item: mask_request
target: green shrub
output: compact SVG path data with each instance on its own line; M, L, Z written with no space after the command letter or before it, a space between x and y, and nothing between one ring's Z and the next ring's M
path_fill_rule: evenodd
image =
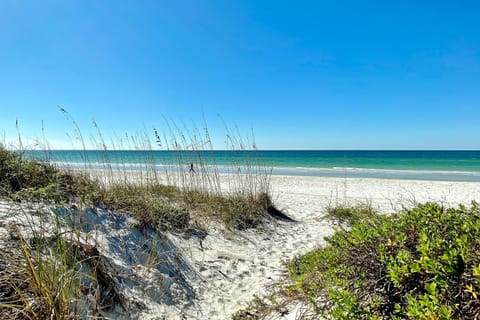
M438 204L432 203L422 204L410 211L395 215L378 215L373 218L356 222L349 230L340 229L332 236L326 239L328 245L291 260L288 265L289 274L295 284L289 289L301 294L303 300L309 303L317 314L329 319L403 319L407 318L432 319L476 318L480 313L480 301L477 296L480 292L480 207L474 201L469 209L461 205L458 209L446 209Z
M53 165L34 160L24 159L21 153L17 152L9 151L0 146L0 195L5 196L17 201L38 201L60 203L78 200L78 199L91 201L96 195L99 189L98 185L86 177L79 174L73 174L59 170Z

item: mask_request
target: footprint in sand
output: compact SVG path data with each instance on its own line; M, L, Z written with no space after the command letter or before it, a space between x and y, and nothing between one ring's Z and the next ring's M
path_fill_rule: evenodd
M242 272L239 277L242 279L246 277L250 276L250 271L246 270Z

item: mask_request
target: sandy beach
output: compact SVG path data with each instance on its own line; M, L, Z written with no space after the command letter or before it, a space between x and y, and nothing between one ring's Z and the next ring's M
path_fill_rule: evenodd
M254 294L262 294L267 287L280 280L285 271L282 262L324 244L323 238L333 232L332 226L321 219L327 207L339 204L359 204L367 203L384 212L392 212L413 206L417 203L435 201L443 203L447 206L470 203L474 199L480 199L480 183L398 180L326 178L312 177L272 176L272 187L274 202L282 210L297 221L293 223L279 221L262 231L250 230L233 234L218 226L211 226L207 236L200 242L196 239L185 240L180 236L171 235L171 239L182 251L183 255L198 275L191 284L196 294L196 298L191 305L170 314L167 318L206 319L227 319L236 311L245 306ZM295 319L294 311L287 317Z
M83 226L83 230L98 247L100 252L119 270L126 273L134 285L129 285L119 282L124 294L134 301L140 301L145 305L140 313L119 311L111 315L117 318L129 319L138 317L144 319L229 319L233 313L246 306L254 295L262 295L268 287L281 280L286 271L283 262L322 245L325 237L333 232L332 226L322 218L327 207L342 204L369 204L383 212L393 212L427 201L437 201L449 206L468 204L471 200L480 199L480 183L400 180L357 179L287 176L272 176L272 194L275 205L297 222L275 221L262 228L233 232L214 222L206 224L206 235L185 237L185 234L168 233L154 239L161 244L159 253L166 255L165 263L157 268L147 268L131 256L139 257L142 252L138 249L123 251L122 242L137 246L152 240L146 235L127 230L132 223L127 219L121 219L101 210L93 211L83 217L96 226L90 228ZM0 206L1 222L0 235L7 236L6 226L14 222L27 229L28 222L23 224L13 203L5 202ZM295 319L294 307L284 319ZM172 253L174 247L177 253Z

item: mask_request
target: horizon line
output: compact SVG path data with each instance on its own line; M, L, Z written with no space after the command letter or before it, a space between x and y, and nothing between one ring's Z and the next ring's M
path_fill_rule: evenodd
M200 150L182 149L178 150L166 149L102 149L74 149L53 148L49 149L25 149L22 151L39 151L43 152L47 151L111 151L136 151L140 152L155 151L182 152L202 152L219 151L242 152L285 151L329 151L327 152L336 151L376 151L374 152L383 151L455 151L480 152L480 149L427 149L413 148L409 149L403 148L396 149L392 148L384 149L373 149L362 148L356 149L352 148L340 149L321 149L317 148L309 149L300 148L298 149L294 148L276 149L246 149L242 150L222 149Z

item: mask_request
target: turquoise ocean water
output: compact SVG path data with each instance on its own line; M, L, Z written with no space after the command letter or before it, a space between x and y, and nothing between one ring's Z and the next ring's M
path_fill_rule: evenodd
M342 177L433 180L456 181L480 181L480 151L366 151L340 150L330 151L304 150L300 151L290 150L267 151L205 151L200 154L201 159L208 164L216 164L220 172L227 172L237 165L249 159L255 159L260 163L273 167L272 174L277 175L288 175ZM198 153L189 151L102 151L92 150L88 151L55 150L51 151L27 151L26 156L42 159L46 159L59 165L82 168L87 162L89 168L103 169L105 162L111 163L111 167L129 170L137 170L145 167L145 163L154 164L160 170L174 170L174 164L179 160L187 166L192 162L198 161Z

